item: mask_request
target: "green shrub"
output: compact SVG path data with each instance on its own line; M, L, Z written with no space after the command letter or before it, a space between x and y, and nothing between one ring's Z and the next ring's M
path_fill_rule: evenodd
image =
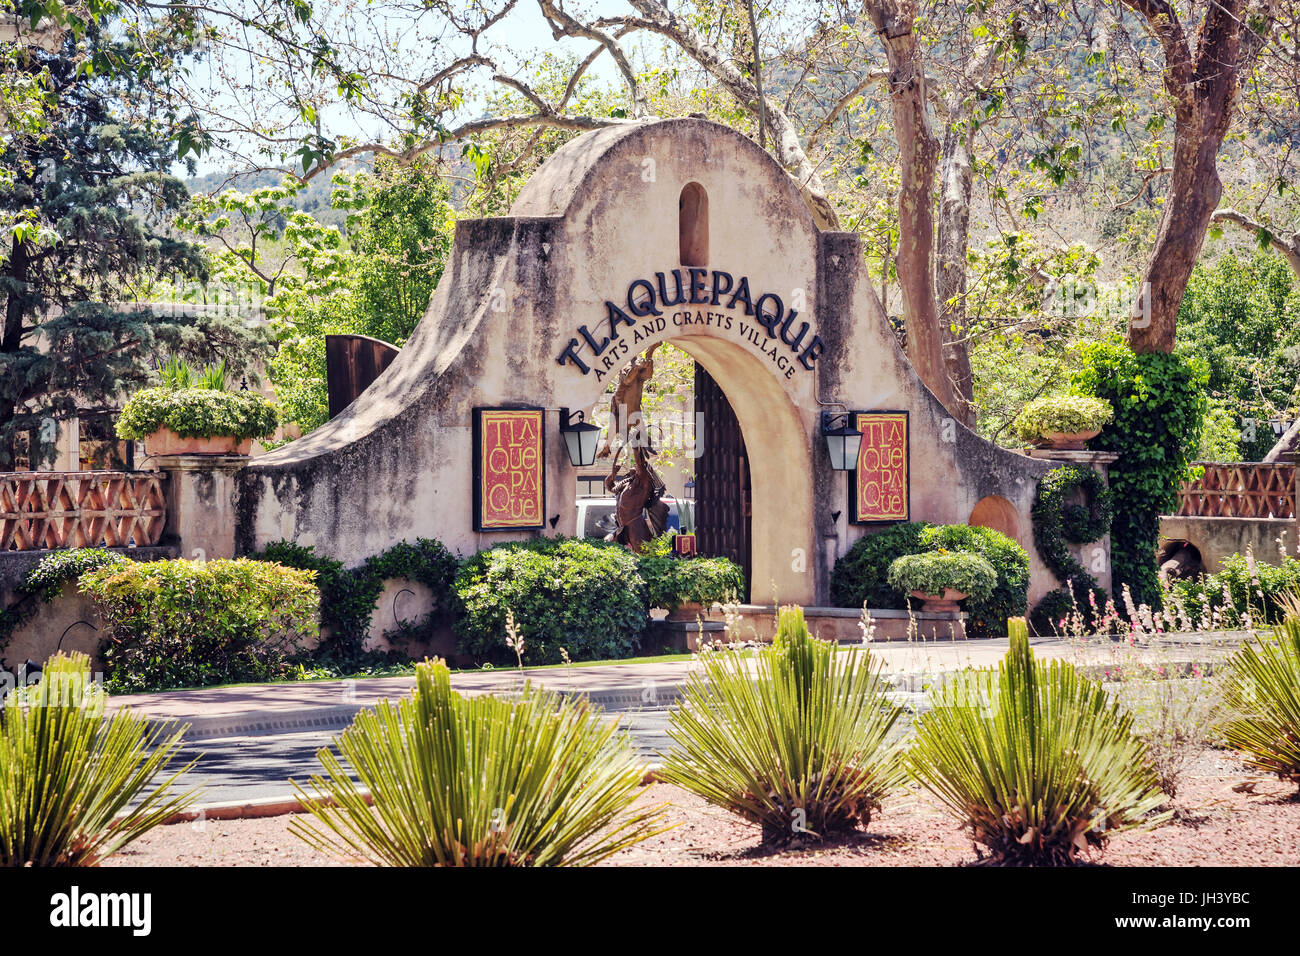
M1107 401L1090 396L1060 395L1031 400L1013 422L1017 434L1023 441L1032 442L1053 433L1069 434L1099 430L1113 418L1113 410Z
M314 548L287 541L274 542L251 558L314 572L321 597L320 620L322 628L329 628L329 638L311 654L315 665L327 664L342 672L391 662L395 655L363 651L374 610L387 580L406 579L422 583L431 590L433 605L425 620L412 628L414 637L427 628L441 623L453 610L455 603L452 585L460 561L436 539L417 538L413 544L402 540L384 552L367 558L358 568L346 569L340 561L315 554Z
M1252 625L1281 623L1286 614L1286 599L1300 592L1300 560L1287 555L1280 565L1267 564L1247 555L1236 554L1222 560L1220 571L1197 578L1172 582L1173 592L1184 605L1191 619L1199 625L1208 623L1226 627L1241 625L1248 614Z
M948 589L961 592L982 602L990 598L998 578L991 564L979 555L965 552L941 550L899 557L889 567L888 580L891 585L904 594L916 591L938 596Z
M942 525L923 529L919 541L928 550L944 549L978 554L990 563L996 573L996 584L988 598L979 601L973 596L967 599L965 606L967 614L966 635L976 638L1005 636L1008 618L1022 616L1026 612L1029 581L1029 556L1025 549L1008 536L990 528L962 525Z
M1225 683L1225 702L1231 717L1224 727L1223 736L1229 746L1242 753L1247 764L1300 787L1300 617L1293 613L1286 618L1270 639L1256 638L1255 643L1241 646L1230 661ZM1300 611L1300 606L1291 604L1292 612Z
M166 426L182 437L203 438L218 436L229 436L241 439L256 439L271 436L278 424L278 413L274 405L256 392L226 392L208 388L149 388L136 393L125 403L116 427L119 437L129 440L140 440Z
M124 564L129 560L120 554L101 548L84 548L54 551L43 557L22 579L15 590L19 599L7 607L0 607L0 652L4 649L15 630L37 613L41 605L54 601L60 594L65 583L74 582L86 571L100 567Z
M926 522L909 522L897 524L861 538L836 562L831 579L831 594L833 605L840 607L867 607L882 609L906 609L907 598L889 584L887 578L890 565L898 557L927 550L921 542L921 533L931 526Z
M109 566L88 572L80 578L80 590L92 596L105 621L103 650L108 686L116 692L132 692L236 682L271 680L284 676L300 641L316 635L319 597L312 572L246 559L199 562L176 560Z
M839 652L834 644L810 637L800 608L783 608L774 644L756 651L756 661L738 652L714 652L702 656L703 671L691 673L679 704L671 712L668 733L673 742L662 769L662 777L761 827L764 841L779 843L805 838L819 838L865 826L883 797L900 782L902 766L898 749L888 738L901 710L887 701L878 665L865 649Z
M670 555L642 554L637 557L638 572L646 584L649 606L674 611L683 604L693 602L708 606L716 602L738 601L745 589L743 573L739 566L726 557L696 558L683 558Z
M320 850L391 866L534 866L591 864L661 831L658 810L631 812L643 772L626 737L584 701L527 688L519 698L464 697L451 690L449 671L440 661L418 665L414 694L395 703L384 701L365 711L334 741L343 760L326 748L317 753L327 776L312 775L313 794L295 783L299 798L313 818L294 819L289 829Z
M467 560L457 573L454 585L459 607L456 626L459 650L478 659L513 664L516 655L505 646L507 611L511 611L526 645L522 662L534 665L561 662L560 648L565 648L571 660L614 659L633 655L648 619L647 587L638 573L636 557L622 547L580 539L542 538L496 545Z
M193 801L195 792L173 795L171 786L182 771L156 782L176 755L185 729L167 733L147 719L122 710L105 720L103 694L91 681L89 660L85 654L59 654L46 662L39 684L10 693L0 710L0 866L89 866L133 841Z
M958 672L930 691L932 708L917 719L915 742L907 757L912 773L970 828L976 842L988 848L997 862L1059 865L1072 862L1086 846L1101 847L1108 833L1161 822L1169 816L1155 812L1165 801L1144 743L1132 732L1132 716L1111 700L1099 683L1081 677L1073 666L1063 661L1040 662L1033 659L1024 620L1012 622L1010 650L997 668Z
M1047 593L1035 606L1029 620L1029 624L1037 636L1058 636L1066 633L1066 622L1076 610L1083 612L1087 604L1078 604L1067 589L1061 588ZM1091 616L1085 612L1085 620Z

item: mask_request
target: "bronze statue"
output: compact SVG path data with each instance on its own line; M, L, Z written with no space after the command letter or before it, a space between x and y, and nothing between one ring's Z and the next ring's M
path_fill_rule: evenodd
M634 417L641 419L643 391L645 384L650 381L654 373L653 355L661 343L656 343L642 356L635 357L620 370L618 384L610 402L611 414L609 428L597 454L597 458L605 458L611 455L614 440L622 434ZM654 454L653 448L649 445L649 435L642 421L640 429L644 445ZM615 456L615 464L621 455L624 445L620 445ZM625 440L625 444L636 444L629 435Z
M620 371L618 385L611 399L611 422L597 457L613 457L611 471L605 481L605 490L616 498L615 517L617 530L607 538L622 544L638 553L642 545L666 530L669 508L662 499L666 486L648 460L648 456L656 453L650 445L648 430L641 418L643 390L654 374L653 354L659 348L657 343L642 356L637 356ZM624 447L632 446L633 471L621 475L620 460ZM638 434L629 434L614 450L613 443L634 417L639 421Z
M606 539L622 544L637 554L643 545L666 530L669 507L662 499L665 489L665 484L647 459L647 449L639 446L633 448L634 471L619 476L620 466L616 461L605 483L606 490L616 497L615 516L617 530Z

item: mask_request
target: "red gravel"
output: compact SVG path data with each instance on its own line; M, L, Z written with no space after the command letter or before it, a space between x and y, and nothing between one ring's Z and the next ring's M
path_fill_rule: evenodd
M674 786L658 784L647 787L639 801L650 805L668 803L667 820L681 825L613 857L606 865L691 866L695 865L944 866L974 863L979 859L967 835L930 795L912 788L889 799L867 832L832 844L772 853L760 846L758 829ZM1114 835L1094 861L1118 866L1300 865L1300 800L1293 799L1294 787L1252 773L1230 754L1208 750L1191 766L1174 804L1179 816L1156 831ZM107 861L106 865L232 866L285 866L336 865L340 862L316 852L286 830L291 815L271 818L170 825L157 829Z

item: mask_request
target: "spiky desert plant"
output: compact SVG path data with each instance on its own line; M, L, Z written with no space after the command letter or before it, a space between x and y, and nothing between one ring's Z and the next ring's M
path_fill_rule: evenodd
M1029 646L1026 621L1009 620L1010 650L996 668L963 671L930 690L931 709L919 718L907 762L915 777L944 803L951 813L971 828L975 841L989 849L995 862L1058 865L1072 863L1087 846L1101 847L1108 833L1163 822L1170 814L1155 812L1167 799L1159 787L1144 744L1132 731L1132 716L1109 698L1099 683L1082 677L1067 661L1035 661Z
M363 710L335 741L339 754L325 747L317 755L328 776L312 775L313 794L295 782L295 790L311 817L295 820L290 829L318 850L392 866L510 866L589 865L663 830L661 809L632 810L643 773L625 736L586 701L525 686L520 696L510 699L487 696L464 697L451 689L449 669L439 660L418 664L412 697Z
M1242 754L1247 764L1300 786L1300 606L1291 600L1287 616L1271 637L1256 636L1254 642L1242 645L1230 660L1225 679L1224 696L1229 716L1223 727L1223 736L1228 745Z
M810 637L800 607L782 608L774 644L750 654L731 651L713 651L702 658L702 671L693 673L670 717L669 736L673 740L660 776L762 827L763 840L775 844L847 832L867 823L883 797L903 779L900 750L889 734L902 710L886 699L887 684L879 677L879 665L864 648L840 651L833 643Z
M90 866L133 841L194 801L197 789L173 796L171 786L192 763L171 775L136 803L173 760L185 728L170 733L124 710L105 719L103 693L91 680L89 658L84 654L59 654L46 663L39 684L11 691L0 713L0 864L11 866Z

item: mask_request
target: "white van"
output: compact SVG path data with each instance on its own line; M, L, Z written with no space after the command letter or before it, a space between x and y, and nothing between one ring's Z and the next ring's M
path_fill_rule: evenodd
M604 538L617 530L614 516L616 500L614 497L580 497L576 499L577 511L577 525L575 536L582 538ZM687 512L688 525L693 526L693 502L679 500L671 496L666 496L662 499L669 507L667 530L673 532L680 532L683 509Z

